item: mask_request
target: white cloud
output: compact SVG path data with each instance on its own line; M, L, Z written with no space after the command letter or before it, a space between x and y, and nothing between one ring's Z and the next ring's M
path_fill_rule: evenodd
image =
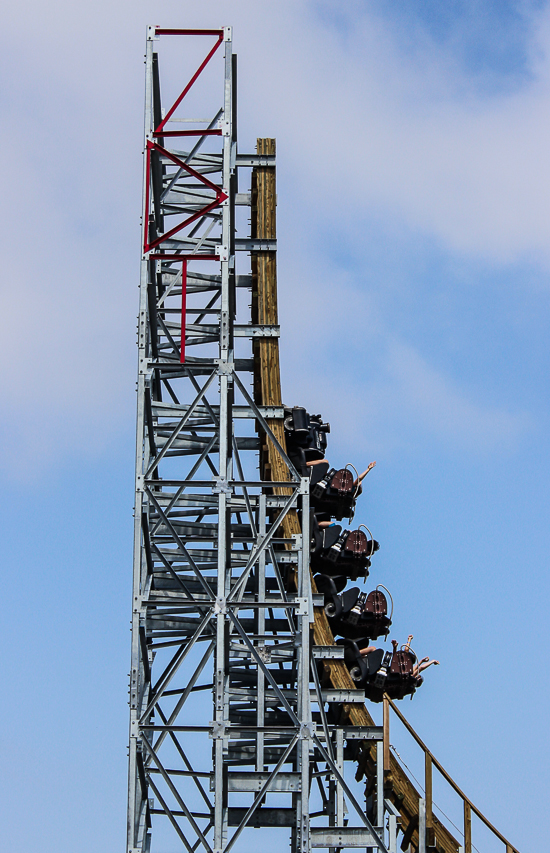
M324 275L318 266L309 280L298 271L301 289L287 296L290 303L283 312L282 373L285 401L291 405L303 405L330 418L338 444L350 452L360 443L364 452L389 454L397 448L414 446L419 440L436 441L449 448L485 453L498 452L515 444L533 428L533 420L529 413L486 402L478 388L475 392L447 371L438 368L422 355L419 348L391 330L377 299L370 293L360 293L350 277L343 274ZM302 370L296 371L296 364L301 364Z
M428 364L413 347L398 341L391 341L388 347L387 364L389 396L393 399L393 413L404 425L408 422L425 434L442 437L453 446L472 449L491 450L498 449L515 441L530 425L529 417L521 413L512 413L473 399L473 395L458 387L455 382Z
M531 253L549 262L550 230L550 174L546 154L550 141L549 15L539 15L532 51L533 80L514 93L495 96L464 94L455 77L463 73L427 41L422 65L400 53L378 21L367 16L343 42L340 34L302 25L299 44L288 38L289 20L281 15L274 25L262 67L276 68L276 53L287 33L280 69L282 73L244 76L244 86L258 106L261 122L277 129L285 156L301 178L299 192L306 199L306 190L323 217L329 209L344 220L357 217L365 207L373 207L419 231L432 235L452 250L482 256L500 264ZM250 57L247 45L246 67L251 69L259 60L259 51Z
M18 467L24 458L40 460L83 447L82 429L93 446L128 417L133 399L134 321L137 306L143 86L142 53L147 22L184 23L190 26L233 23L239 60L241 150L250 147L258 134L278 136L280 208L295 236L286 265L300 270L312 296L307 308L323 325L323 311L342 316L345 302L332 300L331 283L310 272L319 269L311 235L318 228L334 235L334 249L343 232L359 235L365 210L431 237L450 250L486 258L497 264L528 257L548 262L550 178L546 164L550 133L549 15L539 14L532 50L533 80L514 94L483 98L457 96L459 68L426 39L421 60L402 55L380 21L367 14L345 38L323 25L308 2L175 3L57 4L22 2L9 8L5 24L11 34L1 61L10 87L2 102L9 132L4 134L2 235L4 259L4 334L0 391L6 410L8 465ZM388 366L376 392L378 401L407 397L410 411L432 410L429 400L439 399L439 414L425 420L454 436L456 413L468 398L467 388L457 398L434 366L409 359L407 376L397 362L408 344L402 341L388 347ZM481 436L492 429L481 410L469 418ZM511 435L516 424L497 412L489 416ZM310 346L316 330L309 328L302 345ZM363 310L380 311L378 307L364 297ZM59 430L65 428L63 451L59 451ZM18 422L8 414L16 407Z

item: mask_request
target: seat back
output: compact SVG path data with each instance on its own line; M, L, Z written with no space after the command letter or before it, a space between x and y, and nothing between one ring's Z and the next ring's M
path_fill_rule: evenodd
M339 492L339 494L347 494L353 490L353 474L347 469L339 469L333 476L329 484L330 488Z
M307 457L304 449L298 446L292 445L287 446L287 455L301 476L308 476L309 470L307 466Z
M367 538L364 532L360 530L354 530L349 533L343 549L351 555L359 557L367 554L368 547Z
M412 653L405 650L400 650L393 654L390 666L390 673L396 675L403 677L412 677L413 673L413 666L416 659Z
M375 675L382 665L385 653L383 649L375 649L375 650L366 655L365 659L368 665L368 670L369 676Z
M348 589L341 593L341 597L343 612L345 613L349 612L356 604L359 597L360 592L359 587L352 587Z
M310 510L310 545L312 554L321 551L323 547L323 538L324 540L323 532L320 528L313 509Z
M324 528L322 532L323 540L322 548L325 550L330 548L337 542L342 530L341 526L333 523L330 527Z
M364 611L375 616L385 616L387 613L387 599L383 592L379 590L374 590L368 594L364 604Z
M310 473L310 488L312 488L320 482L325 476L329 470L329 463L325 463L321 462L313 466L309 469Z

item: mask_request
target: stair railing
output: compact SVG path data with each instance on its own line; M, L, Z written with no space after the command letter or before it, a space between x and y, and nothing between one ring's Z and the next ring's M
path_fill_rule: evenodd
M464 842L463 853L472 853L472 811L485 825L505 846L505 853L518 853L517 849L506 839L464 793L431 752L391 699L385 694L383 701L383 753L384 773L388 772L390 768L390 708L394 712L423 751L425 759L424 790L425 797L419 801L418 844L418 853L427 853L435 844L435 834L433 818L432 771L434 766L463 801L464 824L463 829Z

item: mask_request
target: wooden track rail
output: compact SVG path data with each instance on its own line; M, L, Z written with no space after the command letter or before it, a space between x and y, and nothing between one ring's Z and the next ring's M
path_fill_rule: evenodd
M276 252L255 252L252 257L252 286L253 324L278 324ZM399 811L405 840L416 848L418 841L419 799L420 795L408 778L394 756L390 754L385 779L385 797L391 800ZM254 339L254 394L256 403L265 406L282 406L282 400L278 339L274 338ZM256 167L252 175L252 238L276 238L276 180L274 167ZM274 446L263 437L261 460L263 478L283 482L289 478L288 468ZM324 664L326 682L339 689L354 689L355 685L344 662L339 659ZM429 849L443 853L458 853L460 845L434 815L432 819L434 844ZM322 646L335 645L335 640L323 608L315 608L313 632L314 644ZM370 780L375 779L374 766L375 747L363 741L360 748L356 781L367 778L367 792ZM360 726L373 726L374 722L365 705L344 705L342 723ZM296 512L292 511L282 520L283 537L288 538L300 533L300 524ZM284 430L282 420L270 419L268 424L281 446L286 449ZM257 139L257 154L275 155L275 139ZM284 493L285 488L278 488L277 492Z

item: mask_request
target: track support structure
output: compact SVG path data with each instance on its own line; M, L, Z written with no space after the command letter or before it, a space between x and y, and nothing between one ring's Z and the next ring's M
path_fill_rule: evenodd
M250 155L238 152L236 64L230 27L198 30L151 27L147 31L141 273L139 292L137 413L131 670L127 853L147 853L166 850L247 851L260 839L267 851L289 843L292 853L348 849L396 851L398 830L415 850L458 853L459 845L432 814L431 786L422 799L389 749L389 705L384 706L384 726L376 726L345 666L341 646L336 645L310 572L309 479L299 475L286 453L278 346L275 140L261 138ZM352 761L356 782L345 771ZM167 79L159 73L166 56Z

